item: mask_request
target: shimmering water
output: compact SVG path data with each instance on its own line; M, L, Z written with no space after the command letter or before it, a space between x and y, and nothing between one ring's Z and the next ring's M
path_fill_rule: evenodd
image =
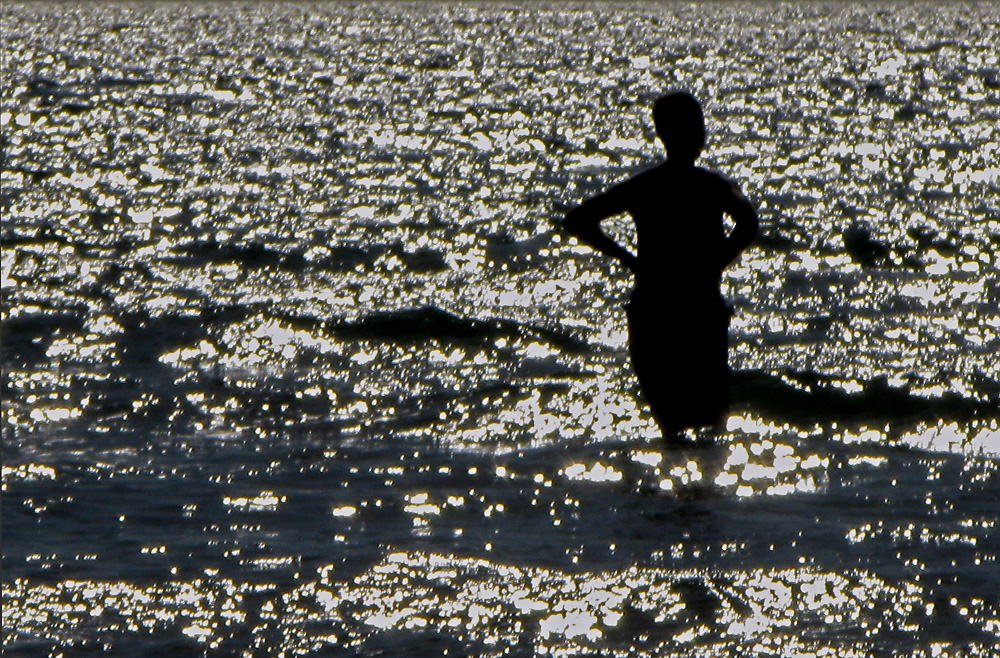
M2 7L3 643L5 655L486 656L994 656L1000 652L1000 359L1000 6L994 3L286 4L7 4ZM711 128L706 164L737 179L761 210L762 238L727 275L726 289L737 310L731 333L735 404L726 429L696 448L663 452L628 365L622 307L631 283L626 274L553 229L565 208L660 157L647 120L651 99L670 87L689 88L705 102ZM622 241L634 240L625 219L608 226Z

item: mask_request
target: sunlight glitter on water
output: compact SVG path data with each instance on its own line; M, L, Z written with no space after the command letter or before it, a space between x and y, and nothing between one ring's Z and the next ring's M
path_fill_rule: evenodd
M108 583L74 582L46 589L10 590L10 612L24 629L43 622L31 616L32 608L47 617L48 633L58 638L77 615L89 615L98 628L114 629L116 615L125 624L153 628L180 623L188 635L211 645L222 645L232 628L253 615L257 623L253 635L292 655L305 655L323 646L358 646L368 629L440 629L486 649L482 655L501 655L527 631L537 629L534 649L542 655L572 655L602 645L617 655L605 642L621 625L642 626L644 654L695 640L712 655L733 656L733 638L759 638L761 649L796 648L796 655L831 655L828 649L806 638L828 626L862 639L908 628L908 619L934 607L917 587L897 588L869 574L800 573L778 570L747 571L724 579L697 572L663 572L645 569L579 574L532 568L528 569L445 555L396 552L349 583L338 581L335 568L322 569L322 578L281 596L269 585L249 585L214 579L179 582L146 589ZM83 609L68 602L81 596L100 605ZM967 656L985 656L986 647L969 646ZM965 615L989 626L997 621L978 619L974 606ZM857 601L867 601L875 610L857 607ZM955 655L943 644L940 655ZM309 619L308 631L298 624ZM246 609L252 599L257 609Z
M868 656L883 650L931 656L991 655L998 604L978 590L995 585L998 349L996 14L987 4L825 5L800 2L767 6L732 3L599 6L247 5L134 7L118 3L64 11L45 4L3 4L3 210L4 651L102 644L136 655L151 641L227 652L269 646L297 656L345 647L362 653L429 634L486 656L522 650L553 655ZM567 208L661 156L647 117L652 96L677 85L704 98L711 132L705 164L735 178L761 211L763 235L724 281L737 312L731 325L734 407L725 431L692 433L693 447L666 452L629 368L624 314L631 277L552 228ZM635 234L625 220L608 222L608 232L633 249Z

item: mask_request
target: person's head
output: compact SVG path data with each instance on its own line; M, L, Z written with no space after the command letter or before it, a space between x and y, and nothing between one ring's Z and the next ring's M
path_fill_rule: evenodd
M700 154L705 144L706 132L703 113L699 102L687 92L679 91L665 94L657 99L653 108L654 129L668 152L668 159L693 162Z

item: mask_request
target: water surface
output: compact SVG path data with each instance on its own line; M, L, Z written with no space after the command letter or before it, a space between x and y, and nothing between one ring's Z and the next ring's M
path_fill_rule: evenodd
M990 656L997 652L1000 455L999 10L992 3L418 4L157 4L5 4L2 10L3 646L11 655L227 655ZM725 279L736 313L731 333L735 407L725 429L689 450L663 451L628 364L623 309L632 280L616 267L554 230L565 208L661 157L647 120L652 99L674 86L688 88L705 102L711 134L704 164L735 178L760 209L763 236ZM627 244L635 238L624 218L608 228Z

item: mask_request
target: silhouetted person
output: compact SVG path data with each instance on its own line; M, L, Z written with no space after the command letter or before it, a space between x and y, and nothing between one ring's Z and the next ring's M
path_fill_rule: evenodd
M705 144L705 121L698 101L683 91L660 96L653 108L655 129L667 152L667 160L588 200L567 214L563 224L567 231L600 252L620 261L634 273L636 284L626 308L629 325L629 343L633 366L643 391L666 440L675 440L684 429L715 425L723 419L729 403L728 330L731 311L720 291L721 273L754 241L759 227L755 210L732 181L694 164ZM637 255L633 255L602 232L600 221L626 211L632 216L637 231ZM727 236L723 221L724 212L735 220L735 229Z

